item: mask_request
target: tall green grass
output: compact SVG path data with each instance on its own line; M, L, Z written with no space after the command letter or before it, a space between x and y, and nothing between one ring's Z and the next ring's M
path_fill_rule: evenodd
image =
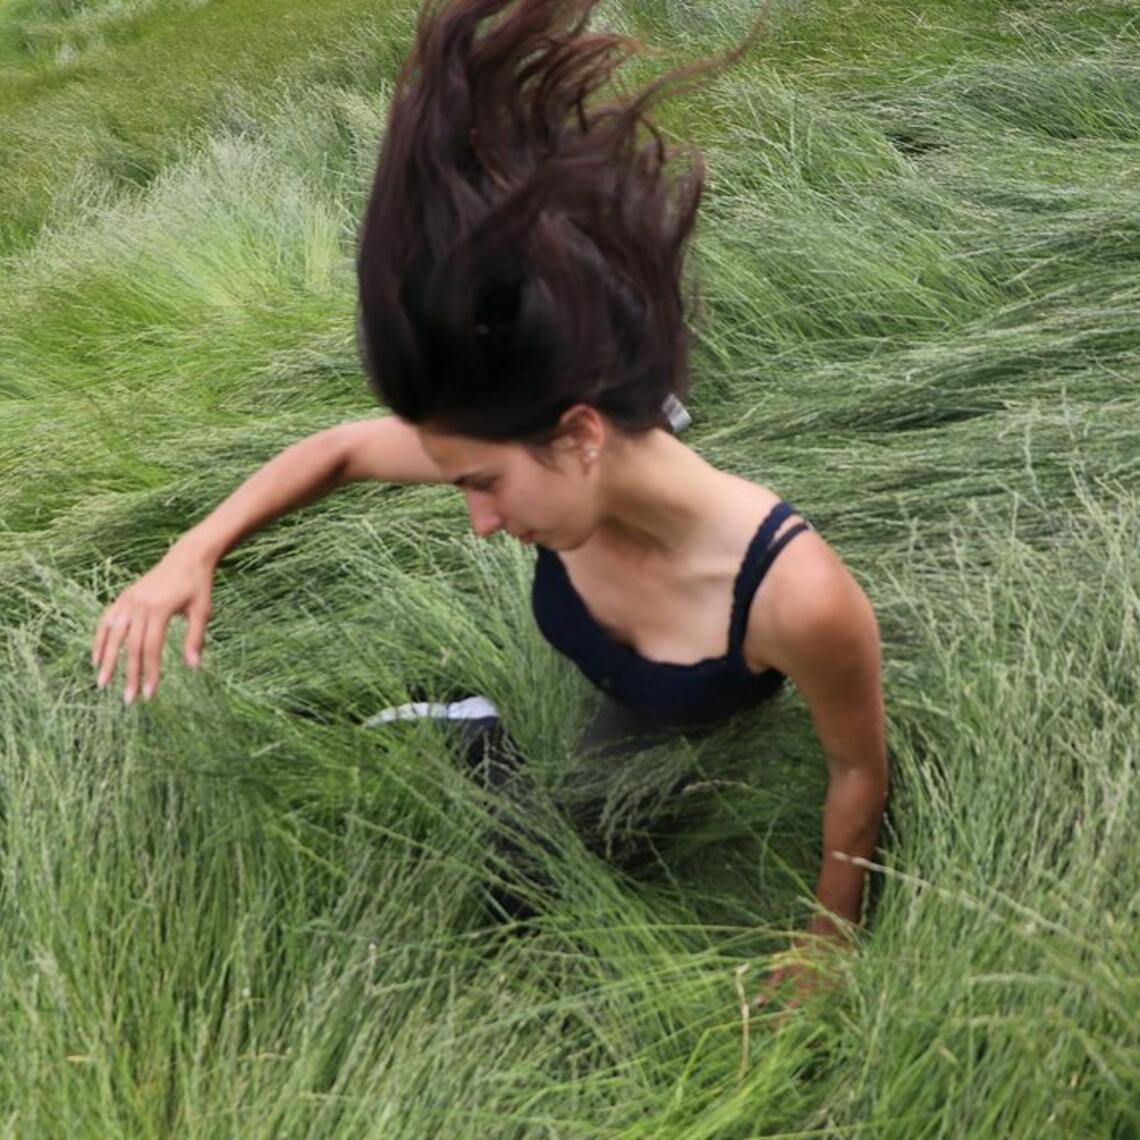
M0 189L8 254L0 266L0 963L0 1128L10 1136L754 1137L772 1135L1127 1137L1140 1132L1137 789L1140 653L1140 351L1137 28L1124 4L773 5L772 36L749 61L667 109L667 129L706 147L710 183L693 260L705 289L688 441L714 463L775 487L812 518L869 590L883 629L895 793L876 921L829 991L782 1023L738 1008L811 904L825 771L806 711L794 693L698 742L680 740L599 771L575 749L594 694L539 638L529 614L530 556L516 545L466 536L462 503L448 488L357 486L250 539L220 568L204 672L185 674L172 636L158 699L130 709L93 687L86 651L99 608L262 461L303 434L371 410L352 343L352 247L409 7L372 15L367 37L344 35L347 6L229 5L9 4L0 9L0 104L23 149ZM424 693L443 698L490 694L529 761L530 796L508 812L464 773L456 742L430 725L362 726L375 709ZM612 6L603 15L680 59L740 35L752 14L730 4ZM130 185L100 158L100 117L126 104L145 176ZM247 56L214 51L244 20L261 30ZM636 870L601 856L607 841L632 842L644 857ZM536 914L524 927L496 909L506 891L526 899ZM311 41L287 38L286 15L314 29ZM513 863L495 841L506 832L525 852ZM681 800L667 794L682 774L700 786ZM575 810L583 794L605 805L587 819Z
M201 145L211 130L248 126L250 108L287 92L322 84L355 82L367 90L396 67L408 44L414 12L403 6L371 3L366 0L329 0L317 6L270 0L179 0L174 4L89 2L61 5L41 0L0 12L0 252L26 250L42 230L67 224L74 209L83 205L93 181L103 194L132 199L187 148Z
M209 675L187 678L171 666L161 700L128 712L92 699L83 654L95 605L66 578L47 575L9 639L3 689L5 841L3 925L13 934L1 984L9 1002L3 1099L14 1134L748 1136L865 1125L884 1135L1127 1135L1137 1124L1136 788L1140 512L1134 495L1087 496L1044 545L976 517L955 535L951 558L921 546L874 590L889 638L896 834L875 928L831 994L780 1028L754 1015L747 1042L735 997L735 970L754 981L806 891L821 778L803 717L792 700L693 749L666 749L658 768L633 761L610 777L655 836L656 862L632 879L587 852L553 805L577 764L572 744L584 693L536 641L525 612L526 556L504 544L463 543L469 581L449 586L447 569L406 571L381 531L361 528L337 550L346 582L333 609L297 576L292 623L266 629L228 597L222 611L246 628L218 647ZM377 702L397 698L405 678L493 691L528 754L539 791L524 815L547 876L521 889L540 912L526 933L496 917L485 891L512 874L491 848L494 810L457 768L453 748L424 725L375 731L352 724L368 690ZM704 779L706 791L652 812L653 797L683 769Z

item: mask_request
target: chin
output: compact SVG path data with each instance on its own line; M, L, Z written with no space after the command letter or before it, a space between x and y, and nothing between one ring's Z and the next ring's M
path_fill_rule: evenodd
M551 549L566 552L571 552L583 547L590 537L589 533L569 536L561 535L554 538L543 539L543 545Z
M584 546L595 534L596 528L586 524L581 524L575 527L571 524L564 524L547 530L540 530L534 541L549 549L564 552L572 552Z

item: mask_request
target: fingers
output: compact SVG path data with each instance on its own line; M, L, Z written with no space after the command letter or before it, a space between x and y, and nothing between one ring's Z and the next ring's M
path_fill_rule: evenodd
M193 668L199 668L204 641L205 628L209 617L209 606L195 606L188 611L187 616L188 621L183 650L186 663Z
M147 609L137 603L133 609L122 609L121 598L113 612L109 609L98 623L92 647L92 663L97 672L97 687L102 690L111 680L117 667L119 655L123 651L125 672L124 701L130 705L139 695L148 700L157 692L160 680L162 651L171 615ZM208 604L191 609L187 614L188 624L183 650L186 663L195 669L200 665L206 626L210 612Z
M754 1010L761 1010L769 1006L778 1004L784 1007L795 1003L789 998L795 987L803 980L798 969L783 964L772 969L762 984L761 991L753 998L752 1005Z
M139 690L139 686L144 642L148 622L145 616L141 614L131 621L127 638L126 663L126 685L124 691L124 700L127 705L132 703Z
M97 624L92 644L91 658L93 667L98 671L102 661L103 654L110 631L110 627L106 613ZM102 683L98 686L102 688Z
M121 649L125 659L125 682L123 696L125 703L131 704L140 692L148 700L157 690L160 677L161 655L168 619L136 606L132 611L116 607L115 612L108 611L98 625L92 653L93 666L97 669L97 687L103 689L114 675Z
M782 989L780 983L769 980L765 985L764 989L754 997L752 1004L753 1009L759 1011L774 1003L777 997L782 997Z
M124 614L107 612L100 621L96 637L96 645L93 654L93 663L98 670L97 687L101 689L107 685L114 673L117 663L120 648L127 635L130 625L130 619Z
M143 684L142 695L148 701L158 689L162 651L169 618L151 614L146 620L145 632L142 639L142 680Z
M120 651L124 654L124 701L129 704L140 695L145 699L153 697L159 685L163 650L169 623L175 614L184 614L189 622L183 651L188 664L196 668L200 662L206 624L210 615L210 574L206 568L175 560L168 562L164 560L121 594L107 609L98 622L92 646L92 662L97 672L97 685L101 690L109 683L117 668Z

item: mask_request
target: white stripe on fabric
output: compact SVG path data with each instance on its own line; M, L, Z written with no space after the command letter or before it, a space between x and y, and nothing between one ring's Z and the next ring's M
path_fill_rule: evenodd
M372 727L389 722L423 719L473 720L500 716L497 708L490 700L481 696L477 696L448 704L417 702L382 710L364 722L365 727Z

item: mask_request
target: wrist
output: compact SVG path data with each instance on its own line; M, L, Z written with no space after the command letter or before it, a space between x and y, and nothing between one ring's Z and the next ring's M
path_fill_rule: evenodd
M169 549L166 557L185 558L214 569L225 553L215 538L198 527L194 527L181 536Z
M826 939L831 942L844 945L851 944L851 924L839 917L829 914L815 914L807 924L805 932L809 937Z

